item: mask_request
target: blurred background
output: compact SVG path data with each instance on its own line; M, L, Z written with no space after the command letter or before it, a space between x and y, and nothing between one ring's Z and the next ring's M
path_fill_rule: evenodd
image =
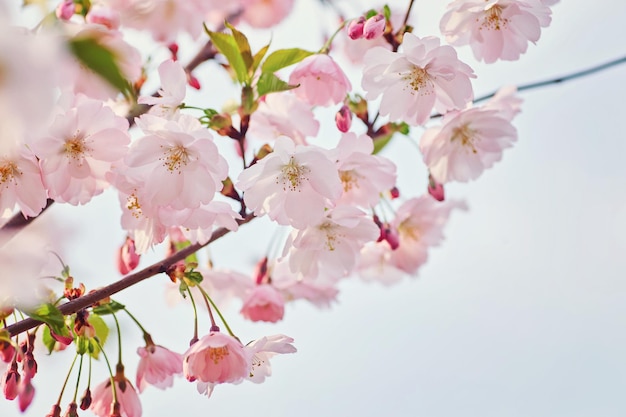
M522 113L514 120L520 140L497 164L472 183L446 186L447 198L465 200L470 210L453 214L445 230L445 244L430 251L429 260L416 277L408 277L393 287L365 283L355 277L342 281L337 304L322 311L302 301L287 305L284 321L272 325L245 322L238 314L238 300L223 310L232 328L245 341L280 332L294 338L298 353L273 358L273 375L262 384L218 385L210 399L198 394L194 386L180 377L166 393L150 386L141 396L145 416L180 415L304 417L323 415L469 417L548 417L626 416L626 282L623 275L626 270L626 129L626 65L576 80L523 93ZM553 22L518 62L476 63L468 47L459 48L459 57L475 69L474 87L477 97L509 84L523 84L564 75L626 55L626 3L618 0L600 1L566 0L553 7ZM118 279L113 256L126 235L118 228L120 211L115 193L109 190L84 207L55 206L42 217L67 226L70 239L62 256L76 279L93 289ZM115 296L148 328L156 342L183 353L192 334L192 310L185 304L169 307L164 296L169 279L159 275ZM272 38L272 46L318 49L337 24L332 12L316 0L298 0L289 19L270 33L239 28L251 38L254 50ZM260 220L211 245L210 254L216 265L249 272L265 250L272 231ZM410 139L399 135L383 153L399 165L399 188L405 197L418 195L426 191L426 175L417 146L418 128ZM34 380L37 395L26 416L44 416L55 401L74 353L66 352L47 359L41 351L39 373ZM237 95L213 63L201 65L194 73L205 88L188 99L215 108ZM448 2L417 1L410 19L418 36L440 35L438 24ZM133 323L121 316L128 378L133 380L138 357L133 351L144 343ZM364 0L334 1L347 17L356 17L374 5ZM157 62L167 55L138 34L134 34L143 52ZM0 400L0 416L18 416L17 404ZM158 247L141 261L140 268L160 259L164 249ZM181 40L181 61L193 55L197 46ZM320 132L332 141L339 137L330 119ZM96 385L106 377L104 365L93 368ZM391 0L389 6L403 11L408 1ZM115 336L112 332L107 351L115 358ZM360 73L349 72L354 87L360 86ZM209 324L203 315L200 333L208 331ZM335 109L319 116L333 117ZM20 2L9 0L17 11Z

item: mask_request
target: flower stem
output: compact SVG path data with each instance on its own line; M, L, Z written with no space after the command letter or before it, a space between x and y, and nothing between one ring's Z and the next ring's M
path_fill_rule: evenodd
M226 328L228 332L231 336L236 338L238 339L232 331L219 309L218 309L216 305L210 297L202 287L198 286L198 287L204 296L215 310L220 318L220 319Z
M76 402L79 386L81 374L82 372L83 359L84 355L81 354L80 356L79 369L76 383L74 395L73 400L74 404Z
M121 335L121 331L118 320L115 313L112 313L113 318L115 322L116 328L118 335L118 362L117 364L118 366L123 364L122 359L122 346Z
M104 356L110 376L110 380L112 388L113 399L113 403L118 403L117 392L115 385L115 381L111 366L108 357L105 352L97 337L94 339L98 345L102 354ZM90 373L90 380L91 378L91 371Z
M194 313L194 334L192 340L192 344L199 339L198 338L198 316L196 304L192 293L190 288L188 288L188 291L189 295L192 305Z
M134 321L141 330L143 333L145 338L145 335L149 335L149 334L146 330L136 318L135 316L128 311L128 309L124 308L123 310L127 313L130 318Z
M330 47L334 39L346 25L347 21L344 21L333 34L325 43L323 47L319 50L318 54L326 54L330 51Z
M62 386L56 405L60 405L61 401L62 401L62 397L72 371L77 358L79 356L77 352L75 355L68 372L66 376L65 380Z

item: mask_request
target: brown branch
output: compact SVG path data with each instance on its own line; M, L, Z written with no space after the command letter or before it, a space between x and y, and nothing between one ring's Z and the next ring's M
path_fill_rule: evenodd
M8 241L14 236L23 228L39 217L42 213L50 207L55 201L51 199L48 199L46 205L39 214L33 217L25 217L21 212L16 214L8 221L3 225L0 228L1 233L0 238L0 246L4 245Z
M136 284L155 275L166 272L169 267L218 239L229 233L229 229L221 228L213 232L210 238L207 242L202 244L196 243L181 250L163 260L153 264L135 273L129 275L107 286L102 288L59 306L59 310L65 315L69 315L91 306L97 302ZM7 327L1 330L7 330L11 335L11 337L33 328L42 323L31 318L27 318ZM255 216L250 214L238 221L239 226L245 224L251 221Z

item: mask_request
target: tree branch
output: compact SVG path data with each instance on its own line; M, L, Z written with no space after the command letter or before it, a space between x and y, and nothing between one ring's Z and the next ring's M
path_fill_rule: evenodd
M166 272L169 267L218 239L229 233L229 229L221 228L214 231L210 238L207 242L202 244L196 243L181 250L163 260L153 264L135 273L129 275L107 286L102 288L59 306L59 310L65 315L69 315L91 306L95 303L136 284L155 275ZM11 335L11 337L35 327L42 322L29 318L27 318L5 328ZM251 213L237 223L240 225L246 224L256 217L252 214Z

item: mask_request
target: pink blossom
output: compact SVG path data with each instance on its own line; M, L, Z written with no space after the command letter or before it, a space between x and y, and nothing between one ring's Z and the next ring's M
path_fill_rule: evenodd
M174 375L182 374L182 365L183 357L182 355L171 351L164 347L148 343L147 347L142 347L138 348L137 353L141 357L137 369L136 384L140 394L149 384L158 388L163 389L173 386L173 379Z
M78 96L74 105L58 115L49 130L49 134L33 143L32 147L40 162L44 180L49 196L56 201L69 203L74 205L87 203L95 196L101 193L109 185L105 178L112 164L120 160L127 152L130 138L127 132L128 126L126 119L115 115L110 108L103 106L101 101L90 99L84 96Z
M452 210L456 208L464 209L466 205L456 202L439 203L427 195L421 197L409 199L399 207L391 224L399 233L399 243L398 248L390 253L389 261L397 268L411 274L415 272L427 259L429 248L439 245L443 240L443 228Z
M97 24L103 25L109 29L114 30L118 29L120 24L120 16L118 11L110 7L101 4L92 4L85 18L88 23Z
M266 377L271 376L271 368L269 360L277 354L295 353L298 350L292 345L294 338L279 334L277 335L267 336L257 340L249 344L245 347L246 352L251 358L251 367L247 379L255 383L262 383Z
M456 0L448 5L448 10L440 22L440 28L449 43L459 46L469 44L477 60L483 60L487 63L492 63L499 59L508 60L517 60L521 54L526 52L529 41L534 43L540 38L541 28L549 25L551 12L547 5L538 0Z
M446 183L452 181L466 182L477 178L486 169L490 168L495 162L500 160L504 149L511 146L517 140L517 133L510 121L499 115L498 111L479 108L473 108L444 116L441 126L428 129L423 135L419 145L433 179L439 183Z
M516 86L504 86L481 108L488 109L497 110L500 116L510 121L521 111L521 104L523 101L520 97L516 96L517 90Z
M306 137L311 137L317 135L319 128L319 122L315 118L314 114L309 105L293 94L285 92L267 95L264 100L260 102L258 108L251 116L248 136L265 141L273 140L282 135L290 137L298 144L306 144Z
M361 16L358 18L350 21L350 22L347 26L348 36L353 40L359 39L363 37L364 27L365 21L366 21L365 17Z
M11 146L4 142L4 150L0 150L0 213L12 213L16 205L17 205L25 217L34 217L46 206L47 194L42 180L39 166L34 155L25 146L17 144Z
M308 57L301 61L292 72L289 79L289 83L293 85L299 84L299 87L293 90L296 95L303 100L311 105L327 106L340 103L345 99L346 95L351 89L351 83L336 62L328 54L316 54Z
M142 406L138 395L135 389L129 380L124 375L123 371L117 373L114 377L115 386L121 417L141 417L142 413ZM111 379L107 378L93 390L92 399L90 410L99 417L109 417L113 409L113 396L111 384Z
M241 6L242 12L241 19L254 28L268 28L279 23L288 16L292 9L294 4L294 0L241 0Z
M324 277L319 277L315 279L304 277L300 274L295 274L290 270L289 263L289 257L272 262L270 269L270 273L272 280L272 285L282 293L285 300L289 301L301 299L306 300L320 308L326 308L330 307L332 302L336 301L338 293L336 285L336 279L324 279Z
M17 362L12 362L7 368L2 380L2 384L3 393L6 399L10 400L14 400L18 396L19 392L19 385L21 378L20 374L18 373Z
M410 33L405 33L402 45L403 52L395 53L380 47L371 48L364 57L365 66L362 81L362 85L366 92L366 99L371 100L382 95L380 110L381 115L389 116L393 120L402 120L413 125L421 125L427 121L433 108L441 113L454 109L463 108L472 100L473 94L470 79L475 77L471 68L459 60L455 50L449 46L440 46L439 38L431 37L420 38Z
M361 249L366 242L375 240L379 235L379 229L370 218L357 208L346 206L340 206L328 211L322 221L314 225L298 231L286 244L285 251L289 250L289 264L292 272L301 274L307 278L313 278L320 275L331 278L340 278L348 275L354 267Z
M342 137L338 145L333 151L333 157L336 161L343 188L343 193L338 203L356 205L366 208L376 205L380 198L381 193L393 187L396 181L396 165L391 161L384 157L372 154L374 147L372 139L366 135L357 136L353 133L346 133Z
M366 20L363 29L363 35L365 39L370 40L380 38L383 34L385 30L386 26L386 20L384 16L380 13L374 16L373 16Z
M58 4L55 10L55 13L58 19L64 20L68 20L74 15L75 9L75 5L73 0L64 0Z
M429 175L429 181L427 189L429 194L436 200L439 201L444 201L445 197L444 189L443 184L436 182L432 177L432 175Z
M284 300L281 294L271 284L262 284L255 287L245 300L241 312L245 318L255 322L260 321L270 322L274 323L282 319L284 315Z
M198 381L198 391L210 396L214 385L222 383L238 383L248 375L250 367L250 359L240 342L233 337L217 331L212 331L192 345L183 356L183 373L189 381Z
M278 137L273 152L242 172L239 177L237 187L243 191L245 203L258 216L266 214L273 220L282 225L291 225L297 228L304 228L315 223L324 216L324 209L330 206L341 195L341 183L336 169L326 150L313 146L295 145L289 137Z
M392 260L393 250L390 246L387 241L382 241L375 243L367 243L362 250L357 267L358 274L360 278L367 282L378 282L386 286L389 286L397 283L406 275L405 271L395 266Z
M149 112L167 118L174 115L178 111L178 107L182 104L186 94L187 76L182 66L178 61L174 61L170 59L165 61L159 65L158 70L161 88L158 90L159 97L147 96L142 96L138 98L138 103L153 105Z
M31 404L35 394L35 389L31 382L31 378L23 377L19 383L18 404L19 408L21 412L24 412Z
M118 271L123 275L125 275L132 271L138 266L140 259L140 255L136 251L135 242L129 237L127 237L123 245L119 249L117 259L117 263Z
M148 125L140 124L141 128L149 134L140 138L133 143L125 159L130 175L145 179L142 192L149 206L170 206L175 209L198 208L202 204L208 204L214 197L216 191L222 189L222 181L226 178L228 169L226 161L219 153L210 133L196 118L186 115L180 115L175 119L169 120L154 118L147 118L156 122Z

